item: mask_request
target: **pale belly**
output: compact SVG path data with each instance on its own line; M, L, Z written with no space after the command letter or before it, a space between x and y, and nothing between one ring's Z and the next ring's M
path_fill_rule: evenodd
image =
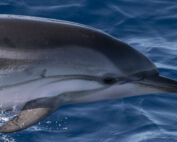
M66 77L58 76L51 76L49 77L41 78L28 81L11 85L1 86L0 89L0 109L4 109L16 106L22 106L27 102L38 98L51 97L60 95L69 92L81 91L88 90L86 91L91 90L103 87L103 85L96 81L92 80L85 80L84 81L83 76L79 78L78 76L72 78L69 76L70 77L64 76Z

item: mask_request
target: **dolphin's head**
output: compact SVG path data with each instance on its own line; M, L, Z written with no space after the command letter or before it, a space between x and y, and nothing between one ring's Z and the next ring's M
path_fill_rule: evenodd
M80 93L83 95L78 95L78 97L77 98L77 93L74 93L75 96L70 98L75 98L69 103L75 103L92 102L106 100L122 98L128 97L145 95L154 94L174 93L177 93L177 81L164 77L157 75L149 77L137 76L133 76L119 78L112 74L108 74L108 75L100 77L99 78L99 84L101 84L102 85L98 88L94 88L91 90L87 90L83 92ZM69 96L73 96L72 92Z

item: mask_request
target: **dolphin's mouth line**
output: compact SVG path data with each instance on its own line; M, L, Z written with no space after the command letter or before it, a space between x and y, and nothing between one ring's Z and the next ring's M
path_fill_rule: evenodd
M158 89L163 90L167 92L177 92L177 82L174 80L160 76L154 76L150 78L142 78L142 79L137 81L133 81L133 82L138 84L147 86Z

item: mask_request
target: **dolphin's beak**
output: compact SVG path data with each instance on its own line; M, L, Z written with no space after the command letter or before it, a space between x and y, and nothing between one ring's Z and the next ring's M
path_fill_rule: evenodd
M149 90L148 93L153 93L151 94L156 93L177 93L177 81L175 80L170 79L162 76L156 75L157 76L153 76L142 79L144 80L138 81L138 85L139 84L143 86L147 86L145 87L149 89L146 90Z

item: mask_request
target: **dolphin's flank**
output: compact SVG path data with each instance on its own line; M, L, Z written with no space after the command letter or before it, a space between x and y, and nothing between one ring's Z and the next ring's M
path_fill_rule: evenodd
M23 16L7 15L0 15L0 110L6 111L14 107L22 107L22 108L18 115L0 127L0 133L8 133L22 130L31 126L42 120L58 109L62 104L70 104L92 102L140 95L166 93L177 93L177 81L164 77L160 76L158 70L152 62L142 54L123 42L103 32L87 26L69 22L50 19Z

